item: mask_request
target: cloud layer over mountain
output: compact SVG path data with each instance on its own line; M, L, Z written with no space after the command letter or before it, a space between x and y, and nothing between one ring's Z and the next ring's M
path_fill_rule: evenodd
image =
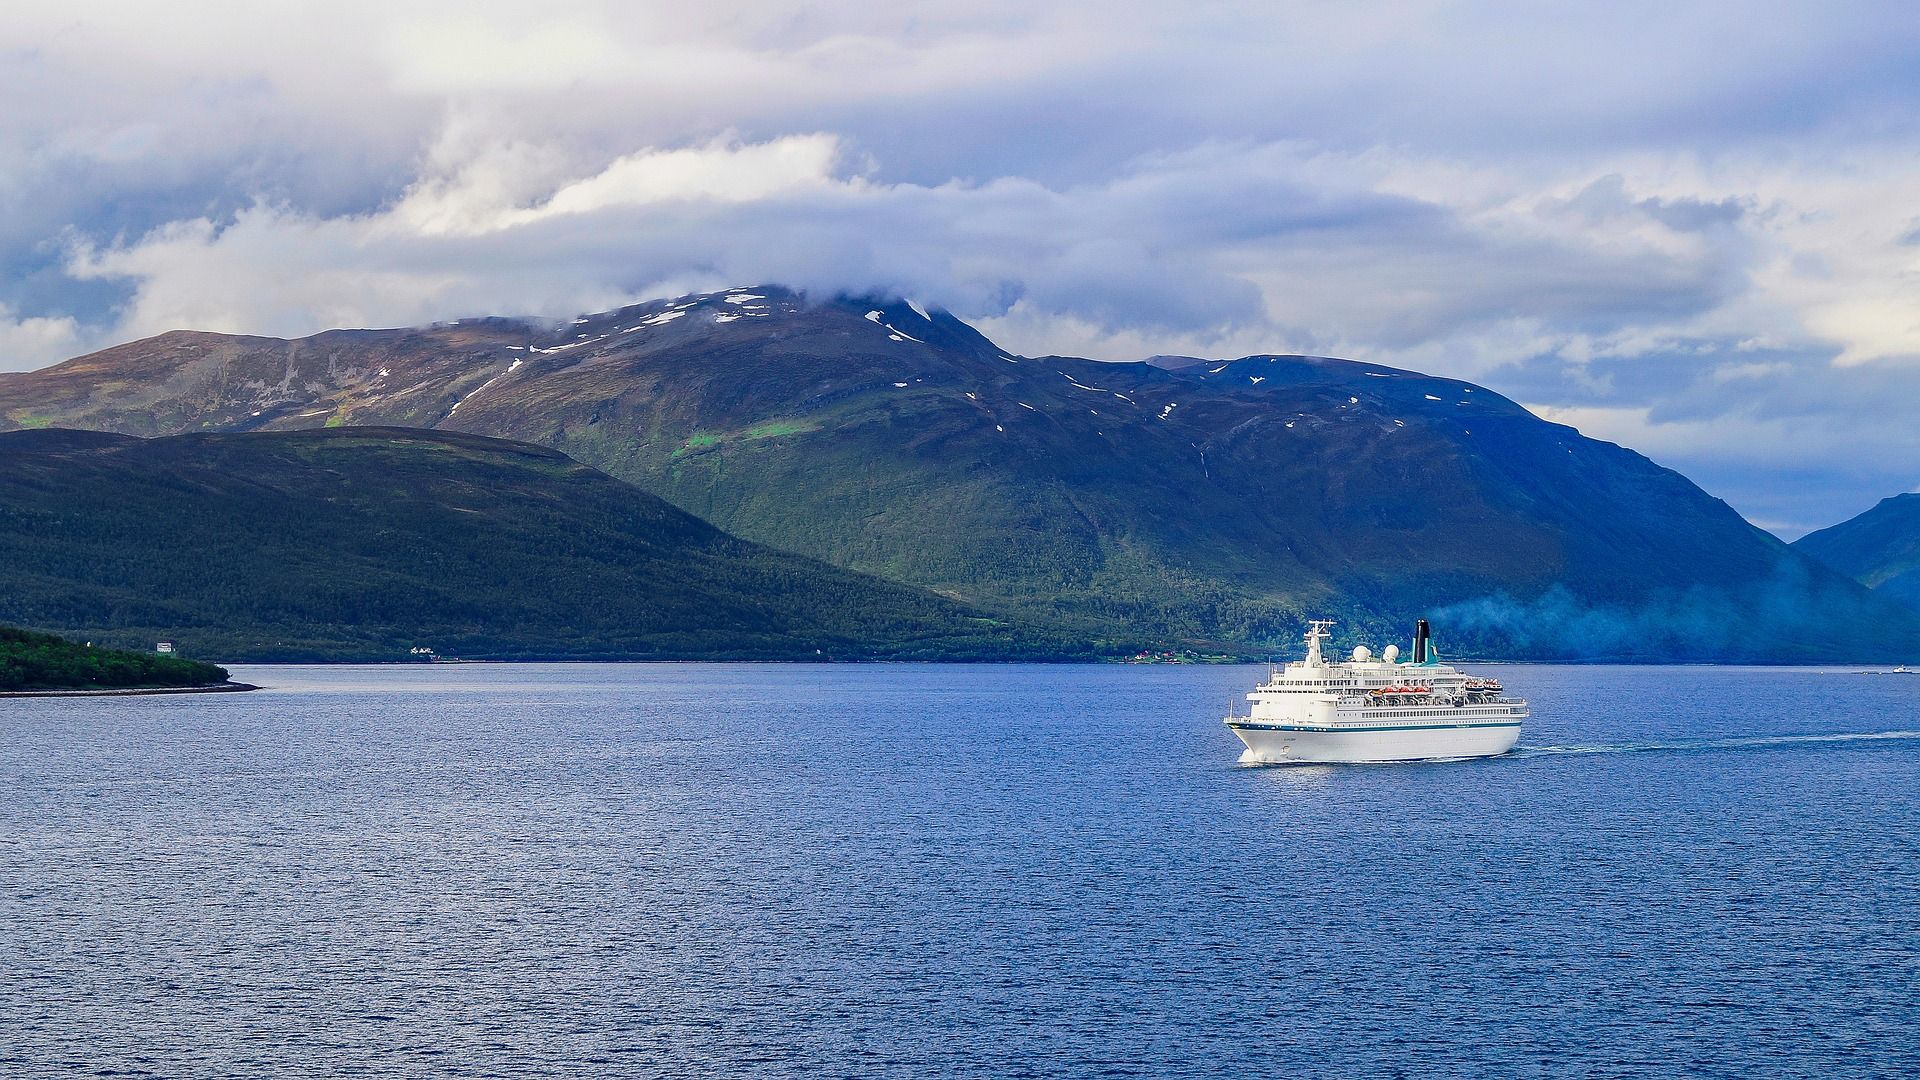
M1898 403L1920 399L1920 207L1911 193L1920 144L1920 26L1890 5L1627 4L1585 9L1442 3L1175 8L1156 4L755 5L751 7L557 3L255 5L34 5L0 16L0 178L0 368L31 368L112 341L178 327L279 334L500 313L563 315L696 288L774 280L820 291L895 290L950 307L1014 349L1121 357L1318 351L1476 378L1597 436L1623 441L1687 472L1760 523L1792 536L1920 482L1920 438Z

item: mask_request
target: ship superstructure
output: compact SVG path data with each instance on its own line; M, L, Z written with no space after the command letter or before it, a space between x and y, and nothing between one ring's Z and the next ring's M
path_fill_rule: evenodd
M1492 756L1511 750L1529 713L1527 702L1508 697L1499 680L1472 676L1441 663L1432 643L1428 622L1417 622L1411 657L1403 659L1397 645L1387 645L1377 657L1365 646L1356 647L1347 661L1329 661L1322 652L1330 621L1312 621L1306 636L1306 658L1274 670L1269 680L1247 695L1250 706L1246 715L1229 715L1225 721L1246 746L1242 763L1371 762Z

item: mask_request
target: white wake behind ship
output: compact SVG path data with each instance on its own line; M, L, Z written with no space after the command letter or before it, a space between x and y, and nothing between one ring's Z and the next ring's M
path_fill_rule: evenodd
M1412 657L1403 661L1396 645L1388 645L1377 658L1364 646L1355 648L1349 661L1328 661L1321 651L1331 621L1313 621L1306 636L1307 658L1274 671L1269 681L1248 694L1249 714L1228 716L1224 721L1247 747L1239 761L1248 764L1379 762L1482 757L1503 754L1512 748L1529 713L1527 702L1507 697L1499 680L1470 676L1440 662L1432 646L1428 622L1417 622Z

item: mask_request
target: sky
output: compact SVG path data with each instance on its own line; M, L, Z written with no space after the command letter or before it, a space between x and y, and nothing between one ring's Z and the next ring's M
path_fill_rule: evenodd
M1902 4L1662 3L895 3L282 2L158 4L13 1L0 25L0 370L31 370L99 347L175 328L296 336L338 326L397 326L485 314L565 316L688 291L770 282L824 292L894 292L954 311L1012 350L1109 358L1304 352L1376 361L1482 383L1557 421L1649 454L1786 539L1846 518L1920 481L1920 21Z

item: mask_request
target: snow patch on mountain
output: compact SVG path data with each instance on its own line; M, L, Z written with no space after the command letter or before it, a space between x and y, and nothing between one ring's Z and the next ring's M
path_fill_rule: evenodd
M662 325L684 316L686 313L684 309L669 310L661 312L642 320L634 326L626 328L622 333L630 333L648 327Z
M528 351L533 353L545 355L552 354L593 344L604 340L611 335L607 334L568 343L545 349L529 346Z
M903 339L925 344L921 339L912 336L885 322L882 311L875 310L867 312L865 318L888 331L895 341Z
M464 396L449 409L447 416L452 417L460 407L498 381L503 376L497 375L484 382L473 391Z

